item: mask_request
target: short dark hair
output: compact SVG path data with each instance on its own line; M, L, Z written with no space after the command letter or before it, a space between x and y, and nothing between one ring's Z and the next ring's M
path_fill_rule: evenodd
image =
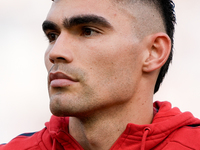
M162 67L158 76L154 90L154 94L155 93L158 91L161 84L168 70L169 66L170 62L171 63L173 55L174 37L174 33L176 21L175 9L174 11L175 6L174 2L171 0L147 0L148 2L151 1L155 4L162 16L164 23L166 32L170 38L171 40L171 51L169 56L166 62Z

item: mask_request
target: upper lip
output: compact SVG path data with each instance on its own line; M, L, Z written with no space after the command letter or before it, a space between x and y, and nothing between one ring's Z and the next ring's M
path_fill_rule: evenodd
M61 72L50 72L49 77L49 82L53 81L51 80L60 79L66 79L76 82L79 80L73 78L68 75L65 74Z

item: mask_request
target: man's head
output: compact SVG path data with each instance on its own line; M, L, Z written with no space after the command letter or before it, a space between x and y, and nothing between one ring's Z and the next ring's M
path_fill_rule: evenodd
M87 0L55 0L45 22L43 24L43 29L48 38L50 43L45 55L46 66L49 73L49 91L51 102L51 110L54 114L63 116L70 115L77 116L86 115L97 112L127 103L136 103L141 99L147 98L149 94L155 92L159 87L159 82L155 91L154 88L160 69L168 59L168 63L172 60L167 58L170 54L172 40L165 34L168 30L159 4L147 1L131 1L125 0L121 1L111 0ZM162 72L160 80L161 82L164 75ZM166 72L168 65L164 70ZM169 3L172 8L171 2Z

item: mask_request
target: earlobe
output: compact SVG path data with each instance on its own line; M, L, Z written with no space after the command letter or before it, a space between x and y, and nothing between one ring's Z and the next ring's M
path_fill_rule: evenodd
M157 33L152 35L148 38L149 42L148 42L149 44L147 50L148 48L148 54L145 60L143 67L143 71L147 73L159 69L164 65L168 58L171 50L171 41L168 35L164 33Z

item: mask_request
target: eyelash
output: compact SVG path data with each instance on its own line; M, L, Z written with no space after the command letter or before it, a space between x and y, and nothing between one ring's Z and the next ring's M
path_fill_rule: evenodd
M90 27L82 27L80 33L81 31L80 36L88 37L93 36L95 36L96 34L100 34L101 32L97 30ZM50 43L56 41L59 35L58 33L52 32L48 32L50 33L46 33L46 36ZM87 33L88 31L89 33L90 34Z
M47 37L50 43L54 41L56 41L56 39L57 39L59 35L53 32L50 32L46 34ZM54 37L53 38L53 36L54 36Z
M97 30L90 27L83 27L81 33L81 35L86 37L93 36L90 34L94 33L92 34L99 34L101 33ZM87 34L88 30L90 32L88 36Z

